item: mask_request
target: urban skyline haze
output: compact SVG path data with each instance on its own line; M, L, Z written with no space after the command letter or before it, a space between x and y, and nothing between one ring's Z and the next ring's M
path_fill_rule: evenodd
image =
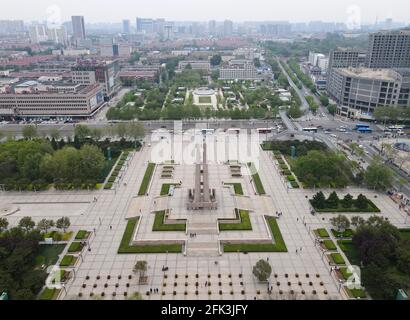
M62 0L36 0L36 6L32 6L32 1L22 0L18 2L8 2L0 13L0 19L21 19L27 21L47 21L54 20L69 21L72 15L82 15L86 17L86 23L107 22L120 22L124 19L133 19L137 17L163 18L176 21L199 21L216 20L221 21L227 19L239 22L246 21L278 21L305 22L319 20L325 21L346 22L353 18L360 18L361 23L374 23L377 19L381 21L391 17L394 21L409 22L410 2L399 0L390 0L387 6L385 1L357 0L349 3L343 2L332 2L321 0L302 1L298 0L279 1L263 0L253 0L251 8L249 0L209 0L205 2L201 2L190 0L175 0L171 2L166 0L139 0L135 1L129 0L118 0L115 7L111 0L89 0L85 1L75 0L68 1ZM31 6L29 11L21 10L27 6Z

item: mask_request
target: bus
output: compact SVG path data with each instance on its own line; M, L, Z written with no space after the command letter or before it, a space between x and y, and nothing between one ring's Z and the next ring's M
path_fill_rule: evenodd
M404 126L396 125L394 126L390 126L388 129L394 132L402 131L406 128Z
M357 124L356 127L356 131L360 133L372 133L372 130L369 125L365 124Z
M227 129L226 132L226 133L231 134L239 134L241 130L242 129L236 128L229 128L231 129Z
M258 128L257 131L259 134L265 134L272 133L274 129L272 128Z
M307 132L317 133L318 132L318 128L316 127L310 127L306 128L303 128L302 131Z
M204 136L205 135L214 134L215 133L215 129L202 129L201 132Z

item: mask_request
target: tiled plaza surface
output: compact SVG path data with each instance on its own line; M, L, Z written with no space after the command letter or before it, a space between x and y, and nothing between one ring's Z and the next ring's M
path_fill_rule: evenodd
M19 211L7 217L11 226L16 225L22 216L30 215L36 221L46 218L55 220L63 216L70 217L73 232L82 229L93 231L89 243L90 250L84 249L73 273L74 277L66 286L60 299L90 299L103 293L105 299L125 299L137 291L146 299L345 299L345 295L339 291L339 283L330 272L330 267L320 248L316 247L312 230L321 227L330 228L329 220L333 214L311 215L308 200L316 191L288 189L275 164L270 152L260 151L259 174L266 192L265 196L257 196L249 177L231 178L227 164L210 165L210 187L216 189L218 210L203 212L187 211L186 206L188 189L194 186L194 166L177 164L171 180L160 179L161 165L157 165L148 194L145 198L137 196L154 144L130 156L125 172L115 190L25 193L1 193L0 198L0 207L19 207ZM190 244L197 242L217 243L223 239L264 239L269 238L263 215L275 216L276 211L283 213L278 223L288 249L288 253L224 253L220 255L189 255ZM136 209L135 216L141 215L141 222L136 240L165 240L180 239L187 241L188 254L135 254L121 255L117 253L133 203L142 210ZM369 197L382 211L381 215L385 216L396 226L405 228L405 215L391 199L384 195L352 188L338 192L340 197L348 192L354 196L362 193ZM153 213L159 206L165 206L171 209L171 219L187 219L188 232L152 232ZM217 232L217 218L233 218L234 208L248 204L253 230L247 231ZM267 284L258 282L251 272L253 267L259 259L268 259L273 271L269 282L273 288L271 295L267 293ZM215 233L199 235L194 240L189 236L189 226L196 223L210 223L215 225ZM141 286L138 282L138 275L133 273L133 267L138 260L146 260L148 264L148 283ZM159 198L162 183L181 182L183 186L175 190L174 196ZM225 188L221 182L241 182L246 197L235 197L231 188ZM157 288L159 293L146 294ZM161 271L164 266L168 267L168 272ZM95 196L99 201L93 202Z

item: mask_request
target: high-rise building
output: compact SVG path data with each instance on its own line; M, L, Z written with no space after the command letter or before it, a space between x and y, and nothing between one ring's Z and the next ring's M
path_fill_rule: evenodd
M48 36L47 27L45 24L36 24L29 27L29 34L31 42L36 44L48 40Z
M85 30L85 26L84 17L82 16L72 16L73 37L74 39L75 40L84 40L86 36Z
M211 20L210 22L209 20L208 27L208 33L211 35L216 35L217 31L216 21L215 20Z
M23 21L19 20L0 20L0 34L14 34L24 32L24 25Z
M124 34L130 34L131 32L130 33L131 29L130 20L123 20L123 30L122 30Z
M152 19L138 18L137 16L136 21L136 28L137 32L150 34L154 32L154 20Z
M224 35L227 36L231 36L233 33L233 22L230 20L225 20L224 23Z
M367 59L366 63L369 68L406 68L410 67L410 29L402 29L404 30L390 31L383 31L371 34L369 37L369 45Z
M57 44L67 45L67 34L66 30L64 26L60 26L62 27L48 29L48 40L50 40Z

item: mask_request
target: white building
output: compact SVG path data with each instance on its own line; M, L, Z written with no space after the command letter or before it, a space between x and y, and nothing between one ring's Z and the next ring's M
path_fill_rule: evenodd
M29 34L31 42L34 43L39 44L37 43L48 41L48 37L47 26L43 24L36 24L29 27Z
M231 60L228 66L220 68L220 74L219 79L222 80L260 80L261 78L254 65L253 61L245 60Z
M209 71L210 69L210 62L208 61L197 60L195 61L180 61L178 67L179 70L184 70L189 64L192 68L192 70L200 70Z

